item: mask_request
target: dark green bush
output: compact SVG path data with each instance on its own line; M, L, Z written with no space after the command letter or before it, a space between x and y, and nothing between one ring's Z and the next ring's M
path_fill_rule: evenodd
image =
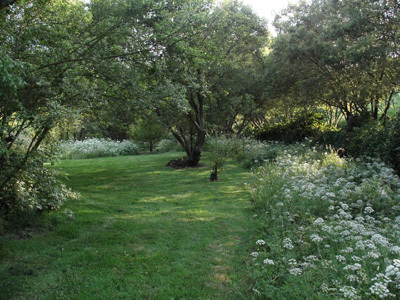
M346 138L346 134L345 130L340 130L333 128L321 128L319 132L313 138L315 142L321 145L329 145L336 149L343 148L345 148Z
M387 126L385 128L380 121L370 119L366 119L362 125L358 127L354 126L352 131L347 134L345 143L345 147L349 155L356 157L365 156L381 158L386 163L395 169L398 174L400 174L400 113L396 116L387 122Z
M369 120L360 127L349 133L346 149L351 156L355 157L364 156L384 158L388 149L387 150L388 135L390 134L390 130L385 129L379 121L373 120Z
M396 171L400 176L400 112L392 121L389 127L389 132L388 137L387 148L385 154L384 160L390 164Z
M317 113L309 112L299 113L291 120L285 123L280 123L267 126L255 133L256 137L260 140L267 141L280 141L286 143L292 143L299 142L303 141L306 137L312 137L317 134L318 130L322 123L323 119L321 115Z

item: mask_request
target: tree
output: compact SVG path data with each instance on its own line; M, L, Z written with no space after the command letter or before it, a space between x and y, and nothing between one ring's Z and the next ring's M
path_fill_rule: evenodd
M42 1L21 2L9 7L6 18L2 19L0 35L1 54L0 59L1 88L0 94L0 213L7 215L14 209L50 209L58 206L63 199L54 199L55 191L61 187L55 184L54 179L49 172L40 167L49 153L41 146L51 130L67 111L67 107L73 102L73 95L65 89L65 85L71 65L79 56L75 50L88 17L83 5L60 0L49 3ZM48 205L44 205L39 201L47 201Z
M22 180L19 174L25 173L23 180L32 181L25 169L39 157L42 163L46 157L43 145L51 130L69 116L78 113L104 115L105 124L115 125L117 119L131 124L142 112L153 110L180 142L187 153L189 165L193 166L198 163L209 126L206 122L214 122L217 101L225 106L229 103L227 95L237 99L236 110L227 114L236 118L242 103L254 101L243 89L233 88L239 77L228 76L230 70L239 70L238 65L243 61L250 62L264 42L266 25L247 8L233 2L218 6L207 0L184 1L180 0L168 1L94 0L88 5L79 1L58 0L50 1L37 0L27 1L20 0L1 10L0 53L1 90L0 95L0 204L6 211L12 198L13 187ZM229 65L232 60L237 66Z
M247 63L251 62L253 56L260 56L260 49L265 45L267 34L265 23L261 20L247 7L243 6L236 2L226 2L218 6L212 6L210 2L204 1L175 1L176 7L170 10L163 10L155 29L156 42L162 50L159 54L159 58L153 62L150 75L152 83L149 87L153 94L152 101L154 110L182 146L187 155L187 162L189 166L195 166L200 160L202 149L207 133L213 127L217 114L221 119L221 112L218 108L218 104L222 106L226 112L231 114L233 121L240 112L244 114L245 110L240 110L241 104L245 102L252 102L253 98L236 84L234 88L232 82L240 76L234 77L230 72L243 69L237 67L243 60ZM227 107L235 102L236 98L235 110L228 112Z
M400 38L399 33L399 13L400 7L398 2L389 0L381 1L371 0L367 1L343 0L317 0L309 4L303 3L298 6L290 6L275 22L279 34L274 44L272 53L269 58L269 66L267 78L268 94L273 98L285 98L300 106L325 105L336 108L341 110L347 121L355 117L368 114L375 119L384 118L391 102L391 96L399 86L400 73L399 46Z
M161 124L159 119L153 114L149 116L144 116L136 123L138 124L133 125L130 131L131 137L132 135L133 140L143 143L147 144L149 151L153 152L154 147L162 138L166 136L167 131L165 127Z

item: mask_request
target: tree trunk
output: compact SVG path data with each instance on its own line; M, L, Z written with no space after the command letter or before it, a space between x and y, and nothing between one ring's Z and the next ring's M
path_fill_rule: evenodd
M197 133L197 137L194 145L192 147L186 138L182 133L183 137L179 136L178 137L176 131L175 133L173 132L174 136L176 137L183 147L186 153L187 157L187 165L190 167L196 167L199 162L201 158L203 143L204 145L206 135L206 131L204 130L198 130Z

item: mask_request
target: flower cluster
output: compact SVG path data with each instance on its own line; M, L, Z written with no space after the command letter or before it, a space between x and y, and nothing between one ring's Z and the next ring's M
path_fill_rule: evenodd
M103 157L112 156L131 155L138 154L138 146L132 142L127 140L123 141L115 141L108 139L103 139L91 138L80 141L68 141L61 143L60 150L60 157L63 159L73 159L88 158Z
M400 297L400 218L400 180L393 170L387 167L380 161L366 158L362 160L342 159L332 152L299 144L294 146L288 146L274 161L270 161L254 171L257 181L250 188L255 209L258 216L257 220L265 230L263 243L255 243L259 254L254 261L255 275L255 288L261 291L262 286L275 286L280 292L272 297L276 299L290 298L288 292L293 290L293 280L296 280L296 295L304 299L318 297L307 293L310 282L315 286L310 290L317 290L321 299L339 296L343 299L365 299L366 294L372 299L394 297ZM300 285L304 277L304 286ZM267 299L273 298L264 294ZM274 261L274 264L264 262ZM387 270L381 275L381 270Z

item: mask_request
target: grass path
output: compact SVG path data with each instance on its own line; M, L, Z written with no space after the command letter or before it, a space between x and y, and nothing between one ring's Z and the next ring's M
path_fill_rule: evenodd
M0 299L249 299L249 286L246 281L246 266L252 242L252 218L248 196L244 189L244 182L249 181L250 173L234 164L227 165L218 182L208 182L209 168L174 170L165 166L166 162L178 156L176 154L166 154L68 161L61 162L57 167L63 168L69 175L67 184L82 195L79 200L68 203L67 207L75 211L75 221L69 221L58 217L60 223L51 231L23 240L2 238L0 249Z

